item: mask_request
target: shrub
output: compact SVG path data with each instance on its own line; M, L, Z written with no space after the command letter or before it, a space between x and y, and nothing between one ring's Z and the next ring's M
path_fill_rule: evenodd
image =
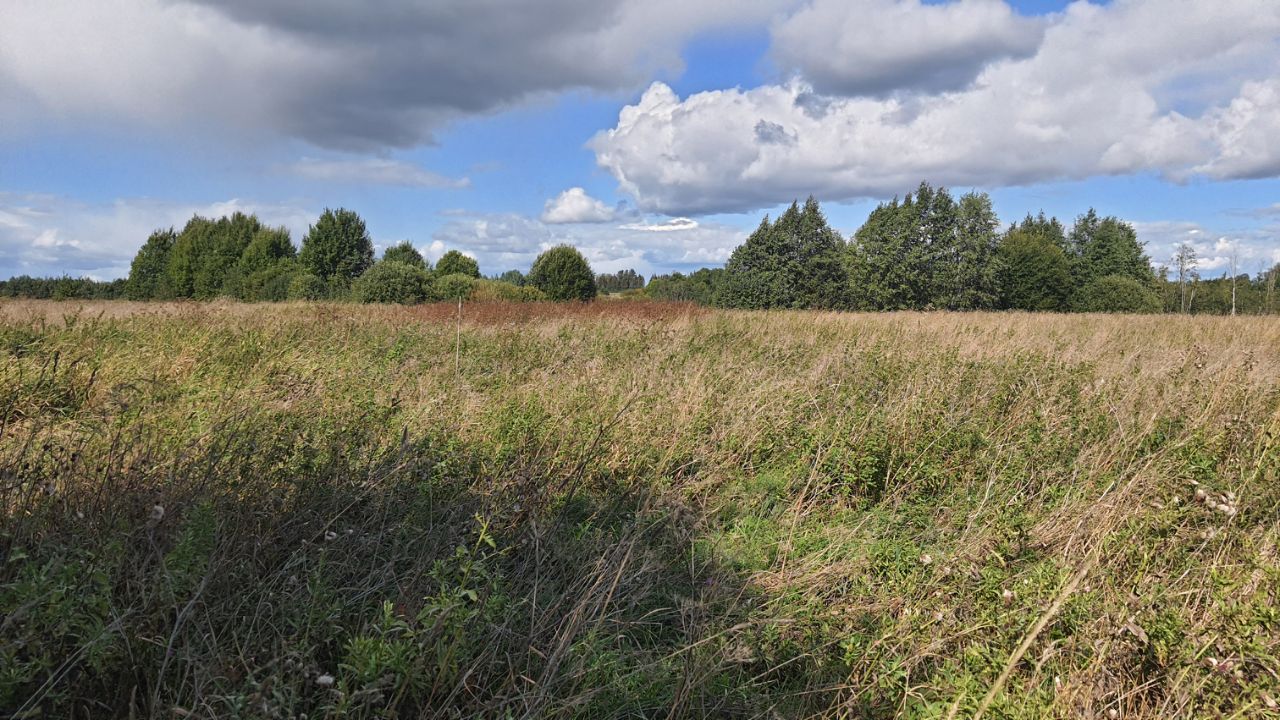
M439 276L430 284L429 293L430 298L437 301L464 299L469 297L477 281L468 275L457 273Z
M351 288L352 299L358 302L369 303L389 303L412 304L422 302L427 296L431 280L426 271L413 265L393 260L383 260L375 264L355 281Z
M597 296L595 276L588 262L576 248L568 245L561 245L543 252L535 261L528 276L529 284L537 288L553 301L567 301L571 300L588 301Z
M302 273L294 276L288 287L287 296L288 300L320 300L326 298L326 285L322 279L312 273Z
M1131 313L1159 313L1163 306L1156 293L1131 277L1119 275L1108 275L1093 281L1080 290L1076 300L1076 309L1085 312Z
M546 296L536 288L527 286L518 286L504 281L484 280L476 280L473 285L468 299L472 301L487 302L536 302L545 300Z
M300 276L295 261L287 260L275 264L247 275L240 284L240 298L251 302L258 301L281 301L289 298L293 282Z

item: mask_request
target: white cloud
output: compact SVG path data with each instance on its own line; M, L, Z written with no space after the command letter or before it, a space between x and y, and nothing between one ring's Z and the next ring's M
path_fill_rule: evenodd
M145 199L124 199L106 204L89 204L58 196L0 193L0 258L0 278L24 274L45 276L66 274L110 279L127 275L131 260L151 232L159 228L175 227L179 229L194 215L218 217L239 211L256 214L267 225L282 225L289 229L296 245L318 213L295 206L257 203L235 199L203 205L167 202Z
M886 95L905 90L943 91L960 89L970 84L989 63L1006 58L1029 56L1038 48L1043 32L1043 21L1019 16L1002 0L960 0L940 5L926 5L917 0L816 0L773 26L772 55L781 67L796 70L820 92L843 95Z
M1203 277L1215 277L1230 270L1233 250L1239 272L1253 274L1263 271L1280 262L1280 227L1268 227L1225 229L1213 229L1192 221L1133 222L1140 240L1146 244L1146 250L1154 265L1171 265L1178 246L1186 241L1194 248L1198 257L1197 267Z
M746 233L737 228L714 223L699 223L685 219L676 219L666 222L642 222L619 225L552 224L515 214L480 214L468 217L452 219L434 234L433 246L457 248L474 253L484 272L492 274L514 268L526 271L540 252L561 243L571 244L583 252L597 272L614 272L629 268L646 275L676 269L684 270L724 263L735 247L745 239Z
M1273 79L1280 62L1280 4L1269 0L1224 0L1210 4L1169 0L1128 0L1105 6L1077 3L1050 20L1034 56L989 63L966 89L938 94L903 94L887 97L821 95L803 78L757 88L703 92L681 99L665 84L655 82L634 105L624 107L614 128L601 132L590 143L599 165L609 171L643 211L686 214L753 210L813 194L827 200L890 196L908 190L922 179L949 185L991 187L1157 170L1177 180L1203 174L1217 179L1280 175L1280 144L1271 141L1280 125L1280 81ZM852 14L867 4L845 5Z
M582 187L571 187L546 202L541 218L543 222L553 224L578 223L601 223L613 220L615 216L615 209L588 195Z
M692 230L699 227L699 223L689 218L679 217L656 223L630 223L619 226L619 229L626 230L633 230L647 232L674 232Z
M433 188L466 188L471 184L468 178L449 178L409 163L383 158L332 159L328 160L307 157L283 168L286 172L307 179L330 182Z

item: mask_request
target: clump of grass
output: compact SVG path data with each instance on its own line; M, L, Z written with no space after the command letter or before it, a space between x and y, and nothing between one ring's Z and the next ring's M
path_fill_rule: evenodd
M64 303L0 303L0 713L23 717L951 717L1268 717L1280 695L1279 531L1280 329L1265 319L993 315L738 313L641 303L469 306L458 334L455 308L99 304L69 314Z

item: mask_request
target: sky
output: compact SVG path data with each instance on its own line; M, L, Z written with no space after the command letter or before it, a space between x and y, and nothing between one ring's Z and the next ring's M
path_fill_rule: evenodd
M961 192L988 192L1005 223L1042 210L1068 223L1091 207L1133 223L1155 264L1168 262L1179 242L1194 244L1205 276L1222 274L1234 256L1241 272L1256 273L1280 261L1280 7L1278 0L1127 0L415 0L3 0L0 4L0 275L125 276L133 255L153 229L182 226L190 217L244 211L289 229L297 244L324 208L348 207L363 216L378 249L408 240L433 260L452 248L477 258L485 275L529 267L538 252L565 241L580 248L599 273L632 268L645 275L721 264L766 215L813 194L841 233L851 235L878 203L909 192L923 180Z

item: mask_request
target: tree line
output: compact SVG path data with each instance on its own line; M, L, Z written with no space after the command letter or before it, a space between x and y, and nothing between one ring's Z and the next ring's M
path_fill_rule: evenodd
M181 231L159 230L153 233L134 258L125 287L126 297L137 300L166 299L208 299L225 296L247 301L330 300L408 304L462 298L516 301L590 299L596 295L595 277L587 261L576 249L563 245L540 254L527 275L515 269L495 278L482 278L476 260L456 250L447 251L433 266L407 241L386 249L381 259L375 260L373 245L364 221L353 210L326 210L303 238L301 248L295 248L286 229L266 227L254 216L240 213L214 220L194 216Z
M876 311L909 310L987 310L1228 313L1275 313L1280 263L1255 277L1235 272L1218 279L1201 279L1194 248L1184 243L1170 267L1153 268L1131 224L1089 209L1068 228L1056 218L1032 214L1002 230L988 194L971 192L956 198L947 189L922 182L914 192L878 205L850 239L830 227L816 199L794 203L774 220L766 216L723 267L654 276L648 283L634 270L595 275L581 253L566 244L542 253L527 273L515 269L484 279L475 260L451 249L433 266L407 241L387 249L378 260L363 220L353 210L325 210L296 248L286 228L265 226L256 216L239 213L216 219L194 216L179 232L171 228L154 231L133 259L128 278L107 282L86 279L17 277L0 283L0 297L162 300L228 297L246 301L333 300L412 303L462 298L511 301L590 300L600 292L742 309L803 308Z
M1280 264L1252 279L1245 275L1213 281L1189 280L1185 263L1180 286L1169 279L1169 268L1154 270L1132 225L1115 217L1102 217L1092 209L1078 217L1069 229L1056 218L1030 214L1002 231L988 194L972 192L955 199L946 188L921 183L915 192L877 206L848 241L828 225L816 199L794 204L772 222L767 216L721 269L704 268L688 275L677 273L653 276L644 292L650 297L742 309L809 308L840 310L1004 310L1156 313L1164 311L1268 313L1276 310L1275 286ZM1198 303L1172 305L1174 288L1185 290L1191 281L1199 291ZM1235 306L1224 302L1226 288L1234 288Z

